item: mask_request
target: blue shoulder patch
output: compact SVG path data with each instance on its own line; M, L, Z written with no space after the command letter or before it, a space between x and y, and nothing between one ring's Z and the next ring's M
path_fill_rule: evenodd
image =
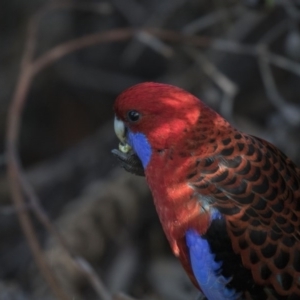
M146 168L151 158L152 152L152 150L150 144L147 139L145 135L141 133L133 133L130 131L128 131L128 142L142 162L144 168Z
M197 281L201 289L208 300L234 300L239 299L240 295L239 293L232 289L229 289L226 285L230 280L221 275L220 273L222 262L216 262L214 254L211 253L210 247L208 241L200 236L196 231L192 230L188 230L186 233L186 242L189 249L190 259L193 271Z

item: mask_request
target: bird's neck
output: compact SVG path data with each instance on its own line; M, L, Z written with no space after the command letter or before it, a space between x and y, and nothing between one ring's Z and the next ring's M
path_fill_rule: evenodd
M156 209L166 235L171 245L173 251L175 255L180 255L180 249L179 244L188 229L193 228L203 235L207 230L210 224L210 215L208 211L202 207L202 204L195 195L194 191L189 185L185 177L186 169L191 163L188 159L178 158L177 163L170 161L162 166L162 161L160 157L153 158L152 164L149 165L146 171L146 177L153 196ZM156 162L158 169L154 166ZM173 167L177 164L177 168ZM154 171L150 169L154 167ZM168 155L167 150L165 155Z

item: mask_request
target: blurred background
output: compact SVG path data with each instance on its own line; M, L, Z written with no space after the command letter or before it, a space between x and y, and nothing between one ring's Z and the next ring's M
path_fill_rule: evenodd
M147 31L139 31L131 38L98 44L75 51L52 63L36 75L31 82L22 116L18 150L27 178L39 197L40 203L73 252L88 261L111 293L120 291L139 299L195 299L197 292L191 285L178 262L172 255L163 233L144 179L128 174L120 168L110 152L118 143L113 131L113 101L120 92L131 85L145 81L165 82L179 86L193 93L219 112L240 130L259 136L275 144L300 166L300 79L300 1L294 0L206 0L88 0L62 2L47 10L35 24L37 30L35 59L52 48L73 39L117 28L159 28L163 34L152 34ZM54 3L44 0L4 0L0 6L0 202L0 300L57 299L41 277L20 227L15 209L12 204L6 171L5 134L8 110L14 94L20 72L21 59L25 50L28 23L39 10ZM34 214L30 213L37 237L53 273L70 299L101 299L91 286L88 279L75 266L59 242L45 230Z

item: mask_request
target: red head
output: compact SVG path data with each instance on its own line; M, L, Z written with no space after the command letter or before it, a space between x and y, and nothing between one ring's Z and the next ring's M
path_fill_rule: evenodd
M217 114L198 99L189 93L177 87L165 84L146 82L134 86L124 91L116 100L114 107L116 118L124 123L126 128L134 133L138 132L144 134L148 139L153 149L162 150L167 149L173 146L178 146L178 143L186 133L191 131L199 121L205 125L204 131L210 126L211 130L216 119L221 118ZM201 127L200 130L197 135L201 136Z

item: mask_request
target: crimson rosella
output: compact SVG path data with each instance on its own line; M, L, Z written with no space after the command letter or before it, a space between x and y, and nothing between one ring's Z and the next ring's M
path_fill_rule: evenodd
M145 176L153 196L157 212L163 228L174 254L178 257L194 285L210 300L243 299L300 299L300 169L276 147L264 140L241 132L233 127L223 118L190 93L170 85L155 83L142 83L129 88L117 98L114 106L115 116L115 131L120 141L119 150L112 150L126 169L133 173Z

